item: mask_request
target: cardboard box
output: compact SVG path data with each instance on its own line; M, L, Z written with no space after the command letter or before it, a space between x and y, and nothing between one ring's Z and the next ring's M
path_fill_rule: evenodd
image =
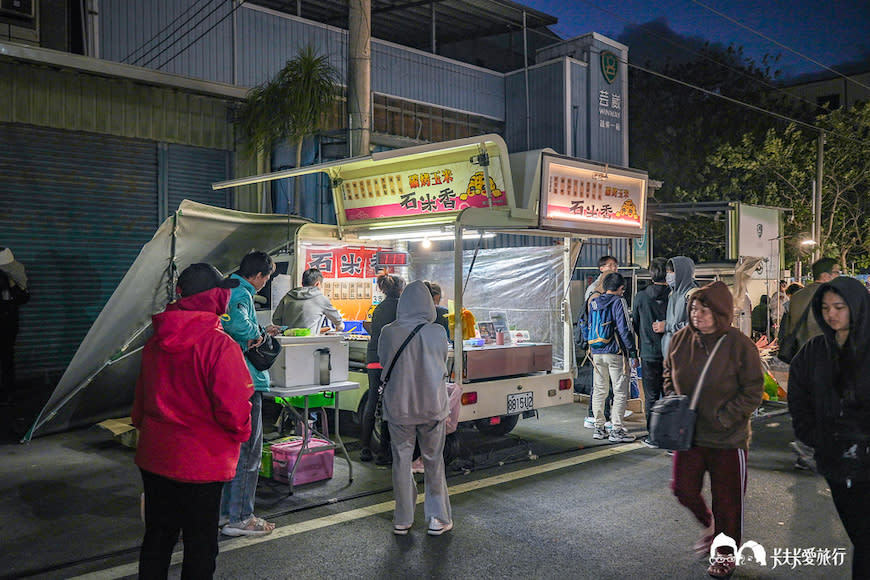
M103 421L97 424L98 427L108 430L112 435L114 439L123 445L132 448L136 448L138 441L138 431L133 425L130 417L111 419Z
M334 465L334 450L332 444L328 441L312 437L309 441L309 452L302 456L294 476L293 485L300 485L332 478ZM293 468L302 445L301 439L289 442L271 445L273 479L284 483L288 483L288 474ZM326 449L316 450L324 446Z

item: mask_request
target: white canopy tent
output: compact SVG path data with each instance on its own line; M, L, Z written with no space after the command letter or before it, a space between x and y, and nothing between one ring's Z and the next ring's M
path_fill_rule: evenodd
M48 401L23 439L27 441L36 436L93 424L105 419L129 413L140 365L141 350L151 333L151 316L161 311L173 297L178 274L191 263L208 262L228 274L236 269L242 257L253 248L272 253L292 243L297 229L310 221L281 215L247 213L213 207L184 200L173 216L167 218L143 248L88 332Z

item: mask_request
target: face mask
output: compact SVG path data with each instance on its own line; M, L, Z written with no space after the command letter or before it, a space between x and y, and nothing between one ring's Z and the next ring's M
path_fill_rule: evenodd
M675 273L671 272L667 272L666 275L666 283L667 283L669 287L674 288L675 286L676 280Z

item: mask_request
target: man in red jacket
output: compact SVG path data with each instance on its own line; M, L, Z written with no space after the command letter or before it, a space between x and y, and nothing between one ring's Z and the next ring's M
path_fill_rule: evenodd
M199 262L185 269L179 277L176 291L181 298L167 305L165 311L152 317L153 334L144 347L131 420L140 432L135 461L140 468L144 486L146 530L140 553L139 578L166 578L173 549L182 530L184 539L183 578L211 578L215 569L215 559L218 552L218 517L223 484L234 477L241 444L250 436L252 380L239 345L222 330L220 316L225 314L231 289L240 283L234 279L225 279L215 267Z

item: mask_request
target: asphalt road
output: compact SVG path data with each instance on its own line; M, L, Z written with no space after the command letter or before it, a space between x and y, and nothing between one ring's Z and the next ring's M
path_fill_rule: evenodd
M539 419L523 420L512 434L505 437L482 437L473 430L463 430L464 457L453 464L448 477L456 529L440 537L427 537L420 504L415 525L407 537L392 535L389 470L354 460L354 482L349 484L346 463L337 458L334 478L328 482L301 487L290 497L283 485L261 481L256 510L279 524L275 533L262 539L222 538L216 577L237 579L308 578L640 578L645 579L706 578L706 563L689 549L701 530L687 511L675 501L669 489L671 459L665 452L647 449L638 443L614 445L593 440L582 424L584 406L572 405L541 411ZM6 560L6 575L48 578L123 578L136 576L136 549L143 529L135 514L139 485L131 453L93 432L59 436L67 462L66 480L76 479L73 491L58 487L57 480L17 482L9 475L2 500L5 524L0 523L0 562ZM767 565L752 563L739 566L734 578L824 578L831 580L848 577L852 549L835 513L824 479L795 469L788 443L792 437L789 416L780 414L754 420L743 541L754 540L766 548ZM30 463L51 457L53 442L48 438L34 441L31 449L11 448L7 457ZM13 533L24 502L37 517L27 522L28 537ZM643 423L635 421L627 425L637 433L643 432ZM180 566L173 566L170 577L180 577ZM12 497L35 487L26 498ZM824 549L835 556L824 561ZM110 478L105 467L115 466Z

